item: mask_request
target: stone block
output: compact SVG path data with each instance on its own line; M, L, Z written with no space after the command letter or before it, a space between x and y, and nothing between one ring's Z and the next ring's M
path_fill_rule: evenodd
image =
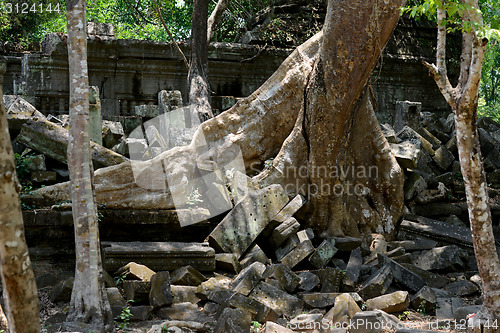
M311 291L320 285L320 281L319 277L312 273L308 271L303 271L305 272L300 272L297 276L299 277L300 281L298 287L300 290L309 292L310 291Z
M171 278L172 284L178 285L197 286L206 281L207 279L205 276L191 266L184 266L186 267L179 268L172 272Z
M275 323L270 321L269 321L267 322L266 323L265 328L263 333L294 333L294 331L292 330Z
M410 290L414 292L418 291L425 286L424 280L418 275L414 273L395 261L384 255L379 253L378 256L378 260L380 265L388 265L391 269L392 277L397 281L408 288Z
M385 123L380 125L384 136L389 143L395 143L395 144L399 143L399 141L396 135L396 133L392 126L389 124Z
M171 285L172 301L174 303L178 303L189 302L195 304L199 302L200 300L196 295L197 287L191 286L181 286Z
M56 172L52 171L32 171L31 174L31 181L34 183L52 183L57 181L57 176Z
M126 301L122 295L121 294L117 287L109 287L111 288L106 288L106 293L111 307L124 307L127 305Z
M171 271L188 265L200 271L211 271L215 270L215 250L204 243L161 242L101 242L103 248L104 264L107 271L112 271L132 261L145 265L150 268L157 271Z
M353 319L355 314L362 311L349 293L344 293L336 297L333 308L332 308L325 314L324 319L332 323L349 323L350 320Z
M301 278L292 271L288 266L281 264L273 264L275 265L268 266L265 271L263 275L265 282L270 283L269 280L276 280L280 288L281 289L290 293L293 293L301 281Z
M409 295L407 291L398 291L393 293L376 297L366 301L366 304L369 309L378 309L384 311L388 313L402 312L406 310L410 304L410 300Z
M222 270L238 274L241 271L242 267L236 255L232 253L222 253L218 254L215 254L216 264L216 268Z
M418 167L419 161L421 157L421 152L419 146L415 144L408 141L397 144L390 144L390 148L398 163L402 168L407 169L413 169Z
M451 165L454 162L455 158L453 154L444 146L443 146L436 150L436 151L433 157L433 158L436 163L442 170L446 171Z
M248 312L240 309L236 309L226 308L223 312L216 325L214 329L214 333L224 333L228 332L237 333L250 333L250 329L252 318L251 314Z
M417 130L420 126L420 114L422 109L422 105L420 102L402 101L396 101L396 108L393 120L394 121L393 126L395 131L398 132L406 125Z
M37 289L41 289L47 287L52 287L56 285L59 281L56 276L50 273L45 273L38 276L36 276L35 280L37 288Z
M135 107L135 114L144 118L154 118L160 115L160 110L158 106L159 105L140 105Z
M314 292L312 293L299 293L299 298L302 299L305 305L310 308L325 308L333 306L335 302L336 297L339 296L339 293L328 293Z
M132 315L129 320L132 321L145 321L151 318L152 316L153 310L153 306L133 306L129 308L130 310L131 315Z
M358 292L360 296L364 299L370 299L382 295L386 292L393 280L391 267L389 264L385 264L376 272L371 275L363 285L361 289Z
M318 325L320 324L324 314L318 313L305 313L299 315L295 317L288 323L287 327L291 328L292 330L304 332L311 332L315 324Z
M233 280L225 276L221 275L217 275L209 279L198 286L196 292L196 296L203 300L207 300L216 301L212 299L210 293L218 291L233 293L230 291Z
M455 282L451 283L445 287L445 290L449 292L453 295L460 296L469 296L478 292L479 290L478 286L474 283L467 280L460 280Z
M402 130L397 133L397 137L402 141L408 141L423 147L428 154L432 156L436 153L435 152L431 143L417 132L411 128L407 126L404 126Z
M469 306L465 306L461 307L455 309L454 314L454 319L456 320L457 324L466 323L468 318L467 317L471 314L477 313L481 308L481 306L477 305L473 305Z
M250 298L255 300L265 305L273 310L280 316L285 315L291 317L301 313L303 306L303 302L296 297L285 292L278 288L272 286L264 282L260 282L252 291L249 296Z
M123 281L123 287L125 295L126 300L129 301L141 302L149 300L149 295L151 287L151 281L129 280L131 281Z
M424 270L458 270L462 268L465 264L462 258L463 257L462 252L458 246L454 245L445 246L436 248L430 250L424 251L417 257L414 263L418 267Z
M449 281L447 278L441 275L425 270L422 269L412 264L406 263L402 263L401 265L419 276L424 280L425 284L432 288L441 288L445 286Z
M276 248L275 254L277 261L279 261L287 254L292 250L300 243L298 238L297 235L293 235L285 241L277 250Z
M277 222L282 222L286 221L289 217L291 217L306 203L306 199L302 196L300 194L298 195L297 195L281 210L278 213L274 218Z
M4 95L3 100L7 117L8 126L11 131L19 131L23 125L25 123L30 119L35 117L41 119L46 117L27 101L24 98L17 95Z
M419 251L431 249L435 247L439 243L435 241L430 239L424 238L417 238L412 240L394 241L389 243L390 248L394 248L401 247L407 251Z
M233 279L232 286L232 290L240 293L246 296L250 293L255 286L263 279L263 275L266 269L265 265L259 262L255 262L248 267L244 269Z
M317 275L320 280L321 286L321 293L334 293L339 292L340 287L344 276L344 272L337 268L327 267L326 268L317 270L311 271L313 274Z
M419 194L427 188L427 183L422 175L418 173L414 172L410 172L404 184L404 192L405 200L408 201L412 200L415 196Z
M115 276L119 276L129 280L133 280L150 281L151 277L156 273L145 265L141 265L134 262L130 262L116 271Z
M337 252L339 250L332 244L332 240L326 239L320 244L310 257L309 261L314 267L319 268L324 268L330 261Z
M152 306L156 308L172 304L173 300L171 288L170 283L170 276L169 272L159 272L152 276L151 281L151 287L149 295L149 301Z
M267 264L269 263L269 259L263 250L256 244L252 246L251 246L248 252L242 257L240 261L241 267L243 269L247 267L256 262L259 262L263 264Z
M209 236L209 242L222 252L234 253L241 256L275 216L288 202L288 198L280 185L271 185L263 189L257 191L251 192L239 203L231 211L213 231Z
M276 314L273 315L274 311L265 305L255 300L249 298L239 293L234 293L223 303L219 306L219 310L216 316L218 318L222 315L222 311L226 308L231 307L237 308L249 312L252 316L252 320L259 322L265 322L266 320L277 319Z
M359 247L352 251L349 260L347 264L346 273L346 278L343 283L351 287L355 286L358 280L360 272L361 267L363 263L363 258L361 253L361 249Z
M27 166L28 170L33 171L46 171L45 155L41 154L37 155L36 155L29 158Z
M436 317L438 319L454 319L454 314L456 310L464 305L463 300L457 297L449 297L436 294L437 298Z
M356 333L380 333L394 330L402 324L396 317L385 312L380 310L369 311L359 312L354 315L351 326L349 332Z
M333 244L337 247L339 251L350 252L361 246L362 242L362 238L350 237L335 237L335 244Z
M411 305L414 310L418 310L423 311L427 314L434 314L435 312L437 299L435 293L429 286L425 286L415 294L411 299Z
M310 240L302 242L293 249L281 259L281 263L291 268L295 267L298 264L303 260L307 258L310 254L314 252L315 249Z
M74 278L72 277L60 282L53 287L49 295L49 300L53 303L65 302L69 302L71 299L71 295L73 287L74 282Z
M191 322L195 322L203 324L207 323L211 324L214 323L213 319L201 311L199 309L197 305L187 302L185 303L176 303L169 307L163 307L156 310L156 315L163 319L167 319L177 321Z
M275 228L272 233L271 240L274 246L278 247L288 238L292 235L297 233L300 228L300 224L294 217L289 217Z

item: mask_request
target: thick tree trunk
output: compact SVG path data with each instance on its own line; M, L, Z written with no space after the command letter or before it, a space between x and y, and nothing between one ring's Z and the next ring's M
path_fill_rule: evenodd
M484 55L487 40L479 38L475 30L463 32L463 37L460 75L457 87L452 87L447 75L446 64L446 28L443 23L446 18L446 11L441 7L438 11L438 49L436 62L437 66L424 62L453 111L455 116L456 133L460 164L465 186L474 250L480 275L482 280L483 298L483 308L470 320L469 332L500 332L498 320L500 319L500 262L496 248L492 225L491 211L488 202L488 190L480 148L479 138L477 128L477 107L479 86ZM482 25L482 19L480 12L473 9L465 10L464 19ZM463 0L471 8L479 8L478 0Z
M208 50L207 31L208 9L208 0L195 0L193 4L193 10L191 34L191 49L190 66L188 76L189 98L189 103L192 108L191 117L198 116L200 121L203 122L214 117L210 105L210 89L208 79ZM192 125L199 123L192 119Z
M294 51L266 83L250 96L219 116L204 123L198 129L190 146L175 148L149 161L128 163L96 171L96 188L98 201L115 208L125 207L144 209L175 208L168 187L198 177L197 162L208 160L224 166L235 160L234 147L240 149L247 173L253 175L260 173L265 160L276 157L272 167L263 171L257 178L262 184L275 182L283 185L289 194L302 193L311 199L306 220L326 235L368 235L376 230L390 236L401 213L403 202L401 171L392 154L375 118L368 93L363 95L372 70L397 21L402 0L368 2L331 0L329 4L329 13L324 32L318 34ZM46 199L54 195L65 185L39 190ZM317 193L323 184L330 189L325 193Z
M40 331L37 290L25 238L21 207L18 192L19 188L14 161L14 155L10 139L5 108L3 102L3 91L2 86L3 78L6 68L5 62L0 62L0 225L0 250L1 272L7 314L10 332L14 333L18 332L35 333Z
M93 171L90 150L89 127L89 93L87 61L85 4L84 0L68 0L67 5L68 39L70 90L70 131L68 147L68 164L71 182L71 195L75 236L75 245L76 261L75 278L70 307L67 318L67 327L73 329L81 329L86 332L93 330L101 332L110 332L114 330L113 318L102 278L102 267L99 240L97 213L93 190Z
M216 5L209 18L208 17L207 38L207 42L209 43L213 36L216 28L218 24L222 18L224 12L227 8L229 3L229 0L219 0Z

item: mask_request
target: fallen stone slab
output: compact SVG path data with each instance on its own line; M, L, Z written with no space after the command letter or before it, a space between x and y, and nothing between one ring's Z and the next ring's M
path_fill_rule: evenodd
M451 228L448 223L419 216L411 218L415 221L403 220L400 225L400 230L407 232L407 233L429 238L439 242L444 242L467 248L472 250L472 238L470 229L466 227L462 227L458 226Z
M305 272L300 272L297 276L299 277L300 281L298 286L299 290L305 291L307 292L311 291L320 285L320 281L319 277L311 272L307 271L303 271Z
M292 268L299 264L303 260L307 258L310 254L314 252L315 249L310 240L302 242L293 249L281 259L281 263L291 268Z
M179 285L193 286L197 286L206 281L207 279L205 276L191 266L184 266L186 267L179 268L172 272L171 277L172 284Z
M222 275L217 275L209 279L198 286L196 292L196 296L203 300L207 300L216 301L211 297L211 293L219 291L224 292L232 293L231 289L231 285L234 281L230 278ZM222 303L225 299L221 301ZM216 303L220 304L219 302Z
M369 309L378 309L384 311L388 313L402 312L406 310L410 304L410 300L409 295L407 291L398 291L393 293L381 296L367 300L366 304Z
M334 237L336 249L337 247L339 251L341 251L350 252L361 246L362 242L362 238L350 237Z
M346 273L346 278L343 283L351 287L355 286L358 280L360 272L361 267L363 263L363 258L361 253L361 249L359 247L352 251L349 260L347 264Z
M350 320L354 318L355 314L362 311L358 305L349 293L343 293L336 297L334 307L327 312L324 316L324 320L331 323L349 323Z
M424 280L419 276L393 260L386 256L382 254L378 253L378 260L380 265L389 265L392 275L393 279L397 281L405 286L415 293L425 286Z
M478 286L474 283L467 280L462 280L451 283L445 287L445 290L456 296L468 296L477 293L479 290Z
M236 309L226 308L223 312L218 321L216 327L215 325L214 333L224 333L228 332L237 333L249 333L252 319L251 314L248 312L240 309Z
M232 209L213 231L209 236L209 243L221 252L234 253L240 256L242 255L276 215L288 202L288 198L283 189L280 185L271 185L266 188L248 193L247 196Z
M377 271L370 276L358 292L360 296L364 299L369 299L383 295L386 292L393 280L392 271L390 264L385 264L382 268Z
M149 281L132 280L123 281L123 286L125 297L127 301L135 301L140 302L144 301L149 300L149 295L151 287L151 282Z
M131 321L143 321L148 320L148 318L152 315L153 311L153 306L132 306L129 308L131 316L129 319Z
M166 319L176 320L181 321L185 321L198 322L203 324L208 323L212 323L214 320L199 310L198 306L188 302L183 303L176 303L169 307L163 307L156 310L156 314L159 318Z
M144 281L148 282L155 273L155 272L148 267L144 265L138 264L134 262L130 262L124 266L123 266L116 271L114 275L122 278L123 279Z
M246 296L250 293L255 286L263 279L263 275L266 269L265 265L259 262L256 262L251 265L240 272L234 279L231 286L233 291L238 292Z
M414 172L409 172L409 174L404 184L404 192L405 200L408 201L412 200L412 199L423 191L427 188L427 183L425 179L420 173Z
M312 271L310 272L318 276L321 284L321 293L334 293L339 292L344 276L344 272L337 268L327 267L326 268Z
M137 262L157 271L171 271L188 265L200 271L211 271L215 270L215 250L204 243L161 242L101 242L103 249L103 262L106 270L111 272L116 270L131 261Z
M251 246L247 253L242 257L240 261L241 269L243 269L247 267L256 262L259 262L263 264L267 264L270 262L269 259L265 253L260 247L260 246L256 244L252 246ZM236 257L238 257L237 254Z
M404 263L401 264L401 265L419 276L424 280L425 284L432 288L441 288L448 284L449 280L448 278L442 275L438 274L425 270L422 269L412 264Z
M395 241L391 242L388 244L390 248L394 248L401 247L405 249L405 251L417 251L428 250L436 247L438 243L439 242L426 238L418 238L413 240Z
M276 312L280 316L284 315L292 317L298 314L302 311L303 306L303 302L296 297L285 292L278 288L272 286L264 282L260 282L252 291L249 295L250 298L255 300L267 306Z
M149 295L149 304L156 308L173 304L173 300L172 293L170 283L170 276L169 272L159 272L151 277L151 287Z
M339 250L333 245L334 241L333 239L325 239L316 249L313 254L309 258L309 262L316 268L324 268L330 261L337 252Z
M291 270L288 266L281 264L275 264L267 267L263 275L266 283L273 284L269 280L275 280L279 288L289 293L293 293L301 281L301 278Z
M326 308L334 305L336 297L340 295L339 293L329 293L313 292L311 293L299 293L298 295L300 299L302 299L306 307L311 308Z
M294 331L292 330L275 323L271 321L267 321L265 325L264 333L294 333Z
M403 324L398 318L383 311L379 310L373 310L369 311L357 312L354 316L350 327L349 332L360 333L375 333L389 331L401 326Z
M419 161L421 157L421 153L420 146L414 143L407 141L405 141L398 144L390 144L390 148L398 163L402 168L407 169L414 169L418 167Z
M288 218L293 216L307 201L302 195L298 194L282 209L281 209L278 213L274 218L277 222L281 222L281 223L285 222Z
M287 239L275 252L276 260L279 261L286 255L296 247L300 242L297 236L298 235L293 235Z
M42 119L47 118L32 105L20 96L16 95L4 95L3 100L7 117L8 125L10 131L19 131L24 123L33 118Z
M53 123L43 118L32 118L23 125L19 134L16 139L16 141L30 148L46 155L62 163L67 163L67 151L69 136L69 132L63 127ZM128 161L126 157L91 141L90 146L92 158L95 168L105 167L119 164Z
M274 246L278 247L288 238L292 235L297 233L300 228L300 224L294 217L289 217L277 226L273 231L271 236L271 240Z
M451 165L455 160L454 156L445 146L441 146L440 148L436 150L434 155L433 158L437 165L444 171L446 171Z
M433 144L431 144L428 140L411 128L407 126L404 126L397 134L398 139L402 141L408 141L423 147L431 156L435 154L435 152L433 148Z
M170 320L165 322L158 325L154 325L151 329L146 332L149 333L163 333L170 328L187 329L191 331L204 333L211 332L212 330L209 325L203 324L197 322L183 321Z
M238 273L241 271L242 267L236 255L232 253L218 253L220 254L215 254L216 266L217 269L223 270L234 273Z
M450 319L454 318L454 314L457 309L464 306L463 299L456 297L441 297L437 294L437 298L436 317L438 319Z
M52 289L49 295L49 299L52 303L65 302L69 302L71 298L72 288L73 290L74 278L72 277L69 278L56 284Z
M287 325L287 327L295 331L306 332L310 332L316 327L321 327L321 322L324 314L318 313L305 313L297 316L292 319Z
M171 285L172 301L174 303L178 303L189 302L195 304L199 302L200 300L201 299L196 296L197 287L191 286L183 286Z
M220 318L224 309L230 307L238 308L245 311L249 312L252 316L252 320L259 322L264 322L269 320L273 320L279 319L275 312L265 305L255 300L249 298L239 293L235 293L220 305L215 318Z
M411 299L411 304L413 309L417 310L422 311L427 314L434 314L436 308L437 298L434 291L429 287L425 286L414 295Z
M470 306L466 306L460 307L455 309L454 314L454 318L456 321L457 325L462 324L466 326L461 328L466 330L467 326L467 320L468 315L476 313L481 309L481 305L472 305ZM459 327L456 328L459 329Z
M455 245L447 245L449 246L438 247L430 250L424 251L418 256L414 262L416 266L424 270L458 270L465 266L465 263L463 259L463 255L459 247Z

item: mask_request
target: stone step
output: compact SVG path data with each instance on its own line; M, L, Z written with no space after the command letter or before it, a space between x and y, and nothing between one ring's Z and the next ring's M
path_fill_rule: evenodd
M103 253L103 261L105 269L109 272L113 272L132 261L146 266L155 271L169 271L189 265L200 271L211 271L215 270L215 251L205 243L162 242L102 242Z

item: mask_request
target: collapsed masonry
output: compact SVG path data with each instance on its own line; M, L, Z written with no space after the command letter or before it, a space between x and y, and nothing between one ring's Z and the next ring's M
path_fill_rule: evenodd
M360 318L368 322L398 323L398 318L386 314L402 312L409 308L441 318L464 319L468 313L476 311L478 307L464 307L463 296L480 296L480 281L477 276L470 232L466 226L467 214L454 137L452 117L441 119L420 112L418 103L400 102L393 126L385 124L381 126L396 158L406 174L405 191L407 215L400 224L397 241L388 242L380 235L373 235L372 239L342 238L317 239L311 229L303 230L295 216L306 200L298 195L290 201L279 184L260 189L246 174L235 174L235 178L244 179L250 191L244 191L230 182L226 190L234 206L211 231L205 243L179 242L103 242L103 261L108 272L117 275L122 283L124 296L108 282L108 292L116 313L120 313L128 300L136 300L131 308L134 320L147 320L152 316L168 320L168 325L204 332L213 327L216 332L248 332L251 321L268 322L265 329L271 332L286 332L286 319L292 319L288 324L291 328L322 320L338 323ZM19 133L15 140L17 147L22 144L46 155L32 160L57 160L59 168L65 161L67 131L64 116L56 125L19 97L5 96L11 133ZM500 125L487 118L481 118L478 125L490 188L491 205L495 222L499 215ZM93 145L93 159L96 167L116 164L128 158L118 153L121 142L131 143L118 123L104 123L101 140L109 149L97 144ZM53 289L52 298L53 302L66 301L71 281L63 281ZM152 135L153 140L140 143L148 147L167 148L170 141L179 146L186 142L161 140ZM144 106L137 109L145 119L155 117L160 107ZM174 98L168 104L182 103ZM150 330L161 332L160 327ZM177 134L172 139L183 138Z

